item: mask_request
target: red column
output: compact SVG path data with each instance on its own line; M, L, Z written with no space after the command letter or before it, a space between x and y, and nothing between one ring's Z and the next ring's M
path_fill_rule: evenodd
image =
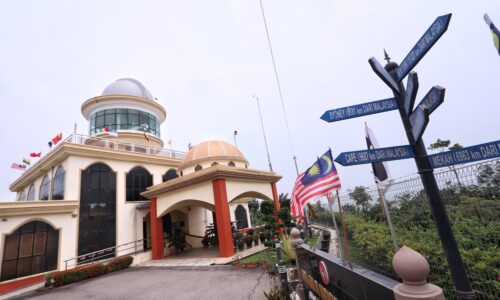
M229 257L234 255L233 243L231 226L230 219L229 207L227 198L226 185L224 179L217 179L212 181L215 205L216 220L219 248L220 257Z
M155 260L162 259L164 256L164 251L163 228L163 219L157 217L157 199L153 197L150 201L150 209L151 225L152 247L152 259Z
M279 196L277 192L276 183L274 182L272 183L271 184L274 202L275 206L277 212L280 208Z
M280 208L279 196L277 192L276 183L274 182L272 183L271 184L272 190L274 203L276 211L277 213L278 212ZM281 219L277 216L277 214L276 212L276 217L278 221L278 223L282 224L283 223ZM280 228L279 230L282 234L284 232L284 228Z

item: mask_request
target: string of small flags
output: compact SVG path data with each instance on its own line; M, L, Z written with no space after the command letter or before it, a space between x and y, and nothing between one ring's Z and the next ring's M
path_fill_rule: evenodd
M12 169L21 170L23 171L27 169L27 166L31 165L31 158L39 158L42 156L42 152L31 152L29 155L30 158L23 157L22 160L23 164L13 163L12 162L11 167ZM49 148L58 144L62 139L62 133L58 133L55 137L48 141L48 144Z

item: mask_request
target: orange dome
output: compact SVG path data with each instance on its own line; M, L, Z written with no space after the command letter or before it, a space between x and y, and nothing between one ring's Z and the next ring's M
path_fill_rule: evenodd
M191 148L187 153L179 167L180 169L195 165L204 162L209 161L213 162L218 160L242 162L248 165L248 162L244 156L239 149L229 143L223 141L215 140L203 142Z

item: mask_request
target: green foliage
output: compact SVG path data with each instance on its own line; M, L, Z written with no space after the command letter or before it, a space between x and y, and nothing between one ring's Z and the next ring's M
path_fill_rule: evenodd
M252 199L252 200L248 202L248 204L249 210L252 215L252 213L254 214L258 212L259 210L259 205L260 207L259 201L255 200L257 199Z
M269 293L264 292L265 299L270 300L284 300L286 299L285 295L285 291L281 287L275 286L268 292Z
M372 200L371 196L368 194L366 190L368 188L361 186L356 186L353 191L348 194L350 198L352 198L355 202L357 206L361 206L362 210L366 210L370 204L370 200Z
M273 202L271 201L262 201L262 202L260 206L260 210L262 214L267 215L265 216L272 215L275 211L275 207Z
M280 239L281 249L286 256L289 260L295 260L296 258L296 254L295 250L292 245L291 241L291 237L288 235L283 235Z
M280 193L279 197L280 207L281 208L286 208L290 209L290 201L291 201L288 195L288 193Z
M54 286L58 287L64 285L99 276L103 274L120 270L127 268L131 265L133 261L133 257L129 256L125 256L119 257L113 259L106 264L101 263L89 265L68 270L62 271L58 271L47 274L45 278L46 281L45 286L46 286L52 282Z
M498 244L500 229L500 203L496 200L490 200L478 197L471 197L466 189L459 190L447 188L440 191L446 201L448 213L457 242L473 288L478 292L478 299L496 299L495 295L500 295L500 285L496 279L500 265L500 252L498 248ZM408 193L399 195L397 203L391 210L399 243L407 246L419 252L428 260L431 267L431 271L428 281L443 288L447 297L454 295L453 286L450 273L424 192L422 191L413 195ZM344 219L354 262L395 278L391 264L394 253L391 244L390 234L385 221L373 216L369 213L375 206L365 211L344 214Z
M438 138L436 142L429 144L431 145L427 148L430 150L439 150L439 149L443 150L449 146L451 142L450 140L441 140Z

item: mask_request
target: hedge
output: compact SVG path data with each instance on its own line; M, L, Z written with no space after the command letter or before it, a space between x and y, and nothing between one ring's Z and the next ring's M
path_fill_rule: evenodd
M99 276L107 273L116 271L124 269L130 266L133 261L133 257L129 256L115 258L106 264L100 263L79 267L73 269L62 271L58 271L47 274L47 281L50 281L51 277L53 284L53 286L57 287L68 284Z

